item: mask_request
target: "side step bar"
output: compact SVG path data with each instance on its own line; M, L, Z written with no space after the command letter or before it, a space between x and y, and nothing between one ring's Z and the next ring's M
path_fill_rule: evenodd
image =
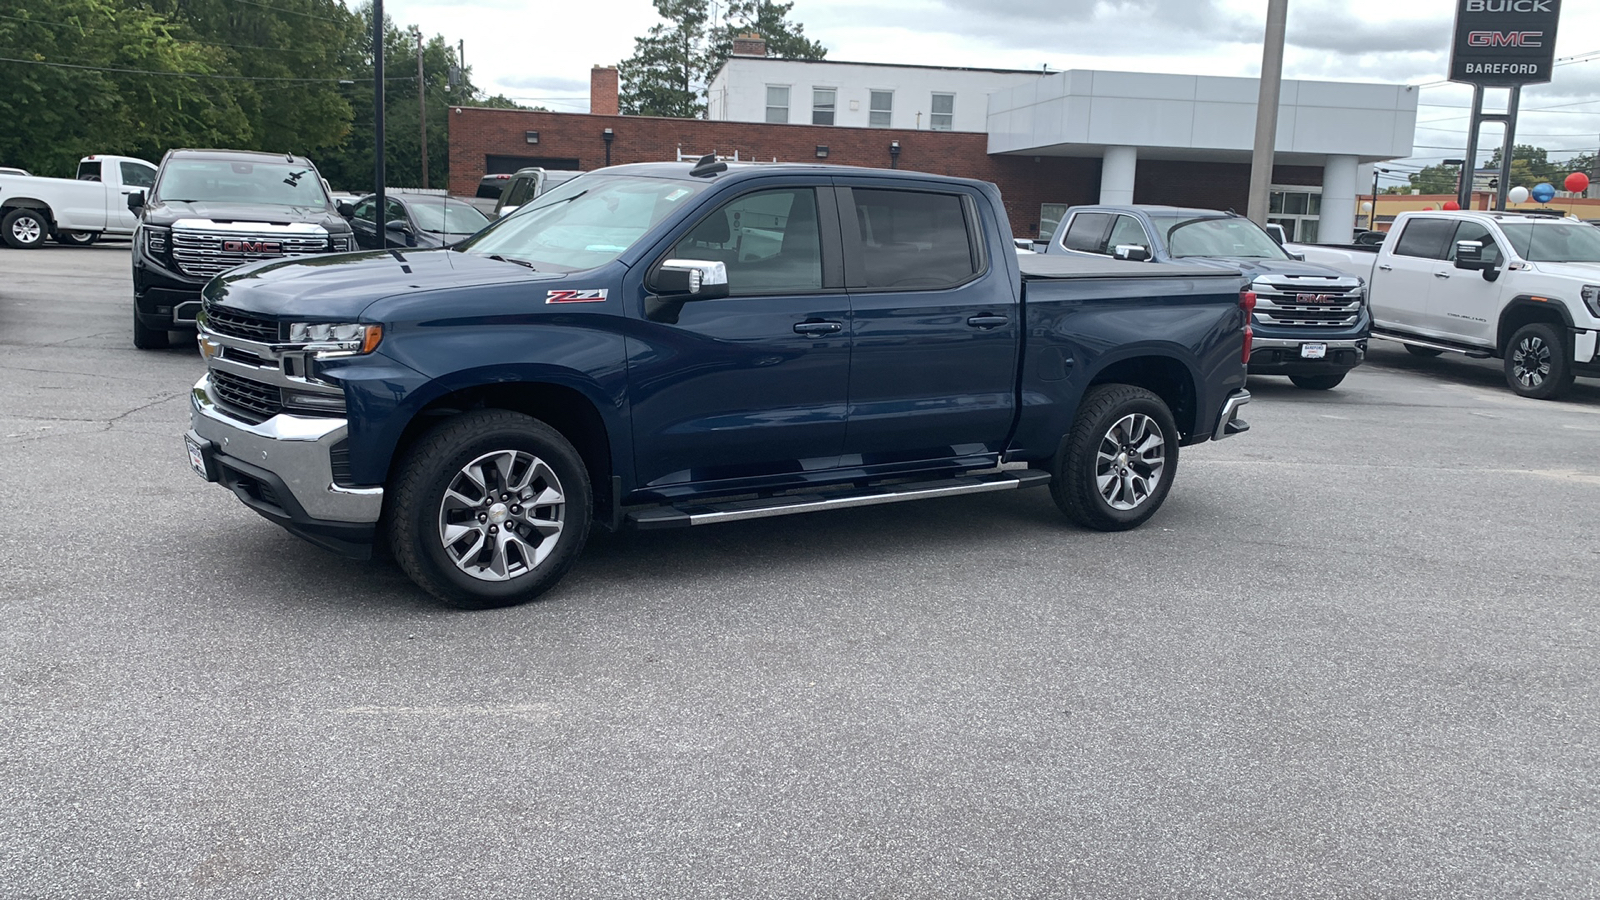
M1011 490L1048 484L1052 476L1044 470L1027 469L912 483L907 483L828 494L794 494L768 498L720 503L649 508L627 513L627 523L641 530L687 527L812 512Z
M1493 357L1489 351L1478 348L1472 348L1455 345L1408 336L1402 336L1396 333L1373 329L1371 333L1372 338L1447 352L1461 353L1471 358L1480 359L1487 359Z

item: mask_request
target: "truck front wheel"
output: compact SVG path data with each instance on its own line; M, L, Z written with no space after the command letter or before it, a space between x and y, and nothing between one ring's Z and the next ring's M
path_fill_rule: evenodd
M1175 476L1179 450L1179 433L1167 404L1150 391L1130 385L1110 384L1092 387L1082 401L1071 433L1065 438L1053 464L1052 495L1059 508L1075 523L1101 532L1133 529L1152 517L1166 499Z
M71 246L89 246L96 242L101 234L94 232L72 231L57 231L54 235L55 240L61 244Z
M400 463L392 491L388 520L389 544L396 561L419 586L444 603L467 610L509 606L531 601L553 587L574 563L586 540L592 512L591 485L581 456L561 434L533 417L505 410L475 410L445 421L415 444Z
M50 231L50 225L44 214L37 210L26 208L17 208L6 214L0 222L0 235L9 246L18 249L34 249L42 245Z
M1556 326L1546 323L1533 323L1524 326L1515 332L1505 350L1504 365L1507 383L1516 394L1533 399L1556 399L1572 385L1575 375L1562 333Z

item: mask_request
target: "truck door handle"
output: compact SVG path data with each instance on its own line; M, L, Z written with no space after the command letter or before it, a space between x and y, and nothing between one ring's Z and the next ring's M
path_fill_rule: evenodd
M1441 271L1438 271L1434 273L1435 278L1440 278L1447 279L1451 277L1450 273Z
M833 321L809 320L794 325L793 329L796 333L809 336L817 336L838 333L844 329L842 323Z
M1381 270L1386 271L1392 271L1392 265L1382 264L1377 267Z
M968 325L974 327L982 329L988 329L1003 326L1009 322L1008 317L1001 315L990 314L988 315L979 315L971 317L966 320Z

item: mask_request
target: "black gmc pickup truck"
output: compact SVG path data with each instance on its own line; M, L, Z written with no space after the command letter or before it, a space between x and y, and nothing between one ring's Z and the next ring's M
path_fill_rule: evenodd
M208 285L199 338L210 372L194 386L187 452L194 469L264 516L323 547L362 557L382 540L417 584L451 605L478 607L525 602L553 586L576 560L591 528L670 528L1046 485L1068 518L1094 530L1128 530L1153 516L1174 485L1180 448L1241 432L1251 300L1237 270L1016 255L1002 199L993 184L900 171L801 165L732 166L710 159L607 168L560 186L449 250L360 252L322 260L255 263Z

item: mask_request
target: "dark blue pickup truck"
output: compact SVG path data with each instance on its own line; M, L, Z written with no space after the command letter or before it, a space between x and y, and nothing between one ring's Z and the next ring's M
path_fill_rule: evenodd
M708 158L699 163L616 166L569 182L448 250L364 252L245 266L208 284L198 328L209 373L194 386L187 446L192 466L262 515L325 548L363 558L381 540L417 584L451 605L480 608L528 601L552 586L576 560L591 528L664 528L1047 485L1068 517L1095 530L1132 529L1154 513L1172 488L1180 447L1242 432L1249 299L1238 272L1094 260L1018 259L998 190L986 183L896 171L793 165L729 166Z
M1120 259L1192 266L1211 265L1244 272L1257 298L1253 320L1253 350L1248 363L1250 375L1287 375L1298 388L1331 390L1364 361L1372 324L1363 281L1328 266L1307 262L1287 251L1249 219L1228 212L1150 205L1095 205L1069 208L1047 249L1052 254L1091 254Z

